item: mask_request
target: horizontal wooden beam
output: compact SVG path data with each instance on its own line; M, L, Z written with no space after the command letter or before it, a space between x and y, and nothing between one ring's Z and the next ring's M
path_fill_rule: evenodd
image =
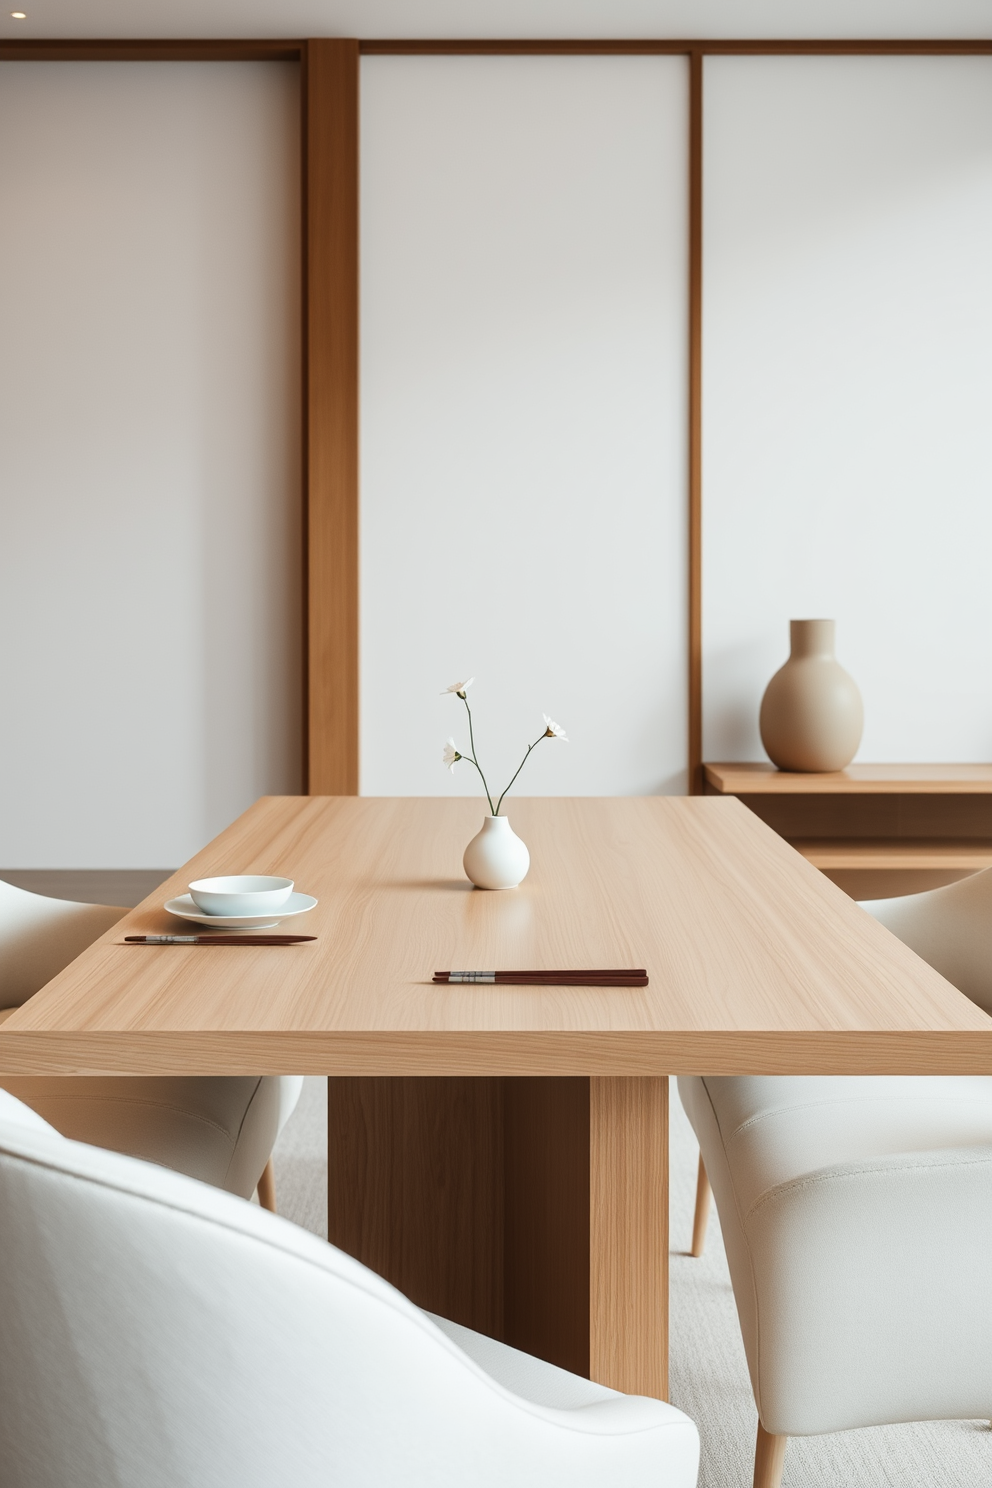
M696 53L715 55L948 55L992 54L992 39L812 39L592 39L574 40L554 39L532 40L494 39L401 39L363 40L359 44L362 55L689 55Z
M304 43L299 40L259 39L214 39L200 40L178 39L46 39L0 40L0 60L51 61L300 61Z
M489 39L406 39L384 40L361 40L359 44L362 55L593 55L684 54L692 50L695 44L680 40L624 40L602 39L574 40L555 39L535 40Z
M992 38L956 39L681 39L650 38L642 39L395 39L365 39L358 43L362 55L684 55L695 53L710 55L992 55ZM220 38L216 39L107 39L73 38L51 39L26 38L0 40L0 60L112 60L299 61L305 42L299 39Z

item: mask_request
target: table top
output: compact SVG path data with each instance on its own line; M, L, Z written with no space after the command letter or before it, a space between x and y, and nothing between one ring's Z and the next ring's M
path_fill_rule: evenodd
M0 1027L0 1070L8 1074L49 1072L562 1075L764 1072L992 1072L992 1020L893 937L734 798L516 799L508 816L531 850L532 869L519 889L490 893L472 889L461 873L461 851L482 822L480 803L471 799L272 797L262 799ZM234 871L284 874L320 900L317 909L285 926L319 937L314 943L288 948L127 947L123 935L182 929L160 906L195 878ZM648 988L436 986L429 979L436 968L591 967L646 965Z
M760 794L872 794L972 795L992 793L992 763L876 763L851 765L842 771L823 773L784 772L768 762L747 763L714 763L703 766L706 786L715 792L735 795Z

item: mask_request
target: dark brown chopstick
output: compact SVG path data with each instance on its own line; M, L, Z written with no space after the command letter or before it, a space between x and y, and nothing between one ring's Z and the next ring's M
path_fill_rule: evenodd
M299 944L316 940L316 936L302 936L230 935L215 934L202 936L194 935L187 936L179 935L125 936L125 943L149 945L191 945L282 946Z
M437 984L498 985L530 985L645 986L649 984L646 969L613 968L609 969L475 971L435 971L432 981Z

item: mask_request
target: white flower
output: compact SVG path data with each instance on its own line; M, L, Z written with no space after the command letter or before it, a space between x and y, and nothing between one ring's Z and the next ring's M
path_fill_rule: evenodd
M453 774L454 764L462 758L461 754L457 751L453 739L449 738L444 748L443 755L443 762L450 770Z
M470 678L466 680L449 685L444 691L443 695L453 693L464 698L466 691L474 683L474 678Z
M555 737L559 738L565 742L569 742L563 728L549 717L548 715L544 714L544 721L546 725L546 734L542 737Z

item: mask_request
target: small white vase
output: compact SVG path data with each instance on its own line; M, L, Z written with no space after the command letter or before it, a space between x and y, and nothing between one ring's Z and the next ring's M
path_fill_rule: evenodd
M469 843L464 853L463 864L466 875L477 888L492 890L517 887L529 871L530 859L528 848L513 831L506 817L489 815L484 818L482 829Z

